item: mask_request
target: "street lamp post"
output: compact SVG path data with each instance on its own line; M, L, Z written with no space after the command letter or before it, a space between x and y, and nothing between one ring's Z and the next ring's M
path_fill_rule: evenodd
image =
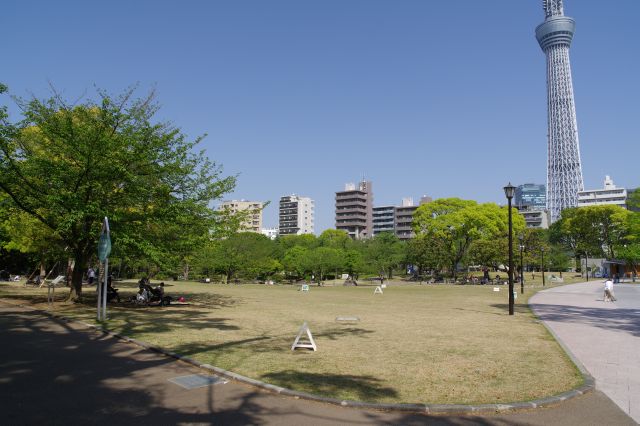
M523 235L520 235L519 238L520 246L519 244L520 252L520 274L521 290L521 294L524 294L524 280L523 257L524 243L524 239Z
M508 201L508 233L509 231L508 239L509 261L509 268L508 272L509 282L509 315L514 315L514 306L513 271L513 249L512 226L512 199L515 193L516 186L515 188L510 182L504 189L505 195Z
M542 278L543 288L545 285L545 277L544 258L544 252L545 250L543 246L541 249L541 266Z
M588 283L589 279L588 262L588 252L585 252L585 268L586 280Z

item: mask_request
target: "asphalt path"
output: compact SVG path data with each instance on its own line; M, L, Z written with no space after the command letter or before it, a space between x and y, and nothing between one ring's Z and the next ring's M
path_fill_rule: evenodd
M10 425L251 425L498 425L634 425L633 421L601 392L592 392L553 407L514 413L477 416L437 416L347 408L272 394L241 383L231 382L188 390L168 381L174 378L203 372L197 368L86 328L80 324L59 320L35 311L0 302L0 423Z
M600 280L558 287L537 293L530 300L531 307L573 355L595 379L597 389L609 396L617 405L637 422L640 423L640 284L614 284L614 292L617 298L617 302L604 302L604 282Z

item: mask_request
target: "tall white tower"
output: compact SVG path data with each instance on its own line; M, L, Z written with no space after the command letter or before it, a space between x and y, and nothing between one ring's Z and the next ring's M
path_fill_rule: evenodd
M583 190L583 183L574 97L569 54L569 49L575 29L575 21L571 18L564 16L563 0L542 0L545 13L545 21L536 28L536 37L546 56L547 66L548 114L548 150L547 173L547 207L550 212L552 222L558 220L563 209L577 206L577 193Z

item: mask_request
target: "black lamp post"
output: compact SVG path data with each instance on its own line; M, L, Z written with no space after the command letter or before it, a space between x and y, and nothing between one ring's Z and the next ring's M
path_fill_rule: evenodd
M586 280L588 283L589 279L588 262L588 252L585 252L585 268Z
M543 288L545 285L545 277L544 258L544 252L545 250L543 246L541 249L541 264L542 278Z
M520 274L521 290L521 294L524 294L524 277L523 260L524 240L524 239L523 235L520 235L519 238L520 246L519 244L520 252Z
M509 268L508 272L509 282L509 315L514 315L514 302L513 279L513 250L512 227L512 199L515 194L516 187L515 187L509 183L504 189L505 195L508 201L508 233L509 231L508 239L509 261Z

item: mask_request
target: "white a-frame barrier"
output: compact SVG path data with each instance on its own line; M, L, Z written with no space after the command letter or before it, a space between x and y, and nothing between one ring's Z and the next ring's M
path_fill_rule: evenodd
M374 289L374 294L383 294L383 291L381 286L377 286L375 290Z
M292 345L291 350L295 350L297 348L309 348L315 351L318 349L312 335L306 322L304 322L299 331ZM301 338L302 338L304 333L306 333L308 342L300 342Z

